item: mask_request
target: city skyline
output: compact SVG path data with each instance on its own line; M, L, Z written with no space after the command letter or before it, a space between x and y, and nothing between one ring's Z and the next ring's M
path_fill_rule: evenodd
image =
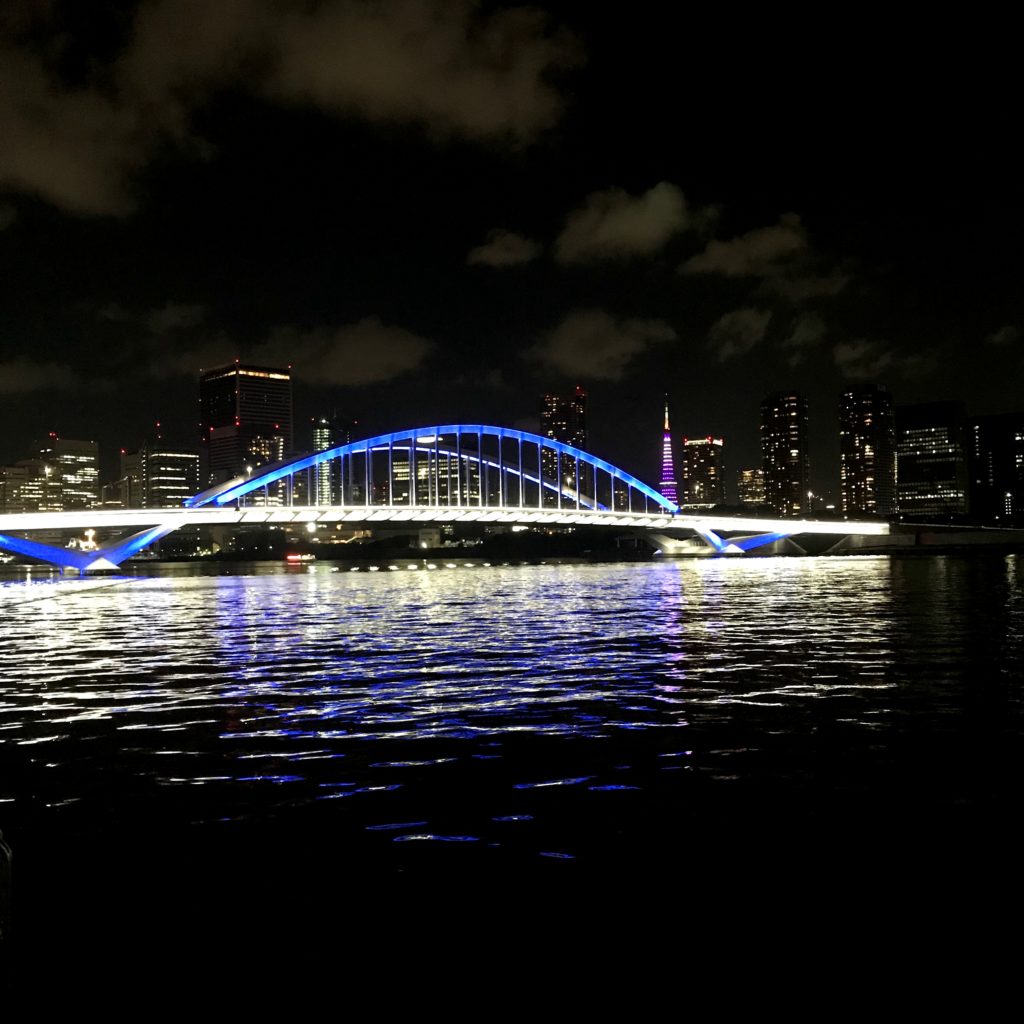
M139 444L157 418L175 440L196 436L195 374L233 359L294 367L296 423L331 407L373 432L453 419L539 429L532 396L583 384L590 399L590 449L653 480L658 474L658 395L670 391L675 435L725 437L731 468L759 465L758 409L765 392L794 390L808 397L811 486L838 497L837 395L860 383L885 383L897 404L962 399L972 415L1007 413L1020 406L1011 382L1024 374L1017 238L1024 216L1004 121L1011 92L998 59L981 76L957 74L915 47L911 74L893 36L870 46L876 75L867 85L851 59L808 55L782 74L785 32L737 44L731 60L693 52L680 64L673 40L646 23L571 5L380 4L373 34L357 4L327 3L303 13L259 0L207 11L194 25L180 0L143 5L96 3L87 19L45 4L0 17L0 117L7 145L0 157L0 384L4 410L0 462L10 463L43 433L95 438L105 452ZM377 76L345 74L358 61L351 40L362 40ZM693 29L723 30L709 13ZM928 82L925 101L906 82Z

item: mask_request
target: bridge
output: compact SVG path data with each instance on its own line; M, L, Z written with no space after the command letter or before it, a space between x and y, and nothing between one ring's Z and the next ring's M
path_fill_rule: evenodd
M176 509L101 509L61 512L0 514L0 550L83 572L116 569L123 561L176 530L190 526L213 526L313 524L411 525L455 523L487 523L529 526L598 526L643 534L664 553L689 551L729 555L743 554L795 535L826 534L840 538L889 534L884 522L830 522L807 519L769 519L684 513L679 506L633 475L585 451L539 435L503 427L459 424L417 428L384 434L266 466L197 494ZM18 534L68 529L124 532L93 550L66 548Z

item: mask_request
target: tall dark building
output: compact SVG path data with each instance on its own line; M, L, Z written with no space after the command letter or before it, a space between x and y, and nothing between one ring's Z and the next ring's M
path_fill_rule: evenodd
M280 460L293 451L291 370L236 363L200 372L199 393L201 417L201 441L206 457L208 481L214 483L244 475L251 468Z
M962 517L968 513L968 480L964 409L961 402L938 402L900 407L895 410L896 434L898 510L902 519L954 519Z
M583 387L578 386L570 393L557 394L551 393L543 395L541 415L541 435L584 450L587 442L586 413L587 394Z
M719 504L725 502L725 484L723 459L724 441L720 438L707 437L699 439L684 439L683 453L683 466L684 500L686 504Z
M871 385L850 389L841 394L839 404L841 505L843 513L848 516L866 515L893 516L896 510L896 475L895 428L891 396L883 385Z
M1024 525L1024 413L975 417L967 423L967 436L969 479L969 505L972 521L988 525Z
M586 416L587 393L583 387L577 385L571 393L548 393L542 397L540 435L586 451L587 439ZM543 476L550 481L557 477L557 455L549 450L545 450L542 455ZM563 461L563 485L569 489L575 489L575 468ZM545 502L555 503L557 499L556 493L545 491Z
M809 497L808 415L806 398L796 393L775 393L765 398L761 405L761 445L766 503L778 514L784 516L797 516L809 512Z

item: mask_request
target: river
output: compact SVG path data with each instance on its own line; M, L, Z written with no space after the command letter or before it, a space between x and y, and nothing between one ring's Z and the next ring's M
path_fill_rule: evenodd
M1024 557L984 554L971 556L697 559L642 563L482 566L461 558L429 569L369 572L329 565L138 565L122 576L65 581L45 571L6 570L0 585L0 828L14 852L15 933L34 949L55 927L78 938L101 917L142 934L189 913L206 927L268 900L264 889L286 892L293 924L351 898L350 884L413 887L470 877L507 885L524 880L632 879L650 872L781 865L796 855L841 856L847 865L910 842L918 853L935 843L950 851L998 842L1019 801L1024 649Z

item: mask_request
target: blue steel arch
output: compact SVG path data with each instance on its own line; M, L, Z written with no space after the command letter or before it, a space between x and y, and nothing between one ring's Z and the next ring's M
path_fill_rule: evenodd
M481 424L449 424L415 428L383 434L264 467L256 475L246 479L235 479L209 489L186 500L185 507L198 508L206 505L223 506L287 477L337 458L370 453L406 441L413 447L424 440L434 443L443 435L489 436L538 446L538 451L548 449L606 473L612 478L639 492L673 515L679 512L679 506L642 481L611 463L565 443L524 431ZM446 454L483 461L484 457L482 452L447 450ZM524 474L524 478L549 487L554 485ZM513 473L516 467L509 465L504 468Z

